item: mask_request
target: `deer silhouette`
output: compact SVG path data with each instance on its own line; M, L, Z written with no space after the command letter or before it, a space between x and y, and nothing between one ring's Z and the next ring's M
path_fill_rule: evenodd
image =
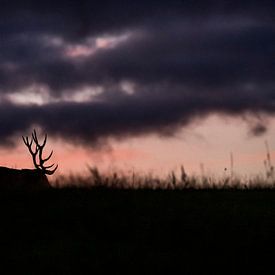
M53 151L45 158L43 158L43 150L46 144L47 140L47 134L46 134L42 143L39 142L35 129L31 135L31 138L22 136L23 141L32 157L33 162L35 169L13 169L5 167L0 167L0 189L11 190L17 189L24 190L38 190L52 187L51 186L48 180L47 175L53 175L59 166L54 164L44 166L46 165L44 164L52 157Z

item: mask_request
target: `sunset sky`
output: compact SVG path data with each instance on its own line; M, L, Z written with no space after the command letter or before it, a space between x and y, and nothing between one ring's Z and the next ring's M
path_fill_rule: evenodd
M225 167L229 168L231 151L234 159L234 172L242 174L256 174L264 171L263 162L266 156L265 140L269 143L271 155L275 159L275 1L187 1L90 1L86 0L70 1L3 1L1 2L0 17L0 166L19 168L32 168L31 159L21 139L21 135L29 135L35 127L40 137L48 133L47 150L54 150L53 161L59 164L57 175L87 171L87 165L95 166L108 171L118 169L165 175L171 170L177 170L183 164L188 173L202 173L202 166L205 173L223 175Z

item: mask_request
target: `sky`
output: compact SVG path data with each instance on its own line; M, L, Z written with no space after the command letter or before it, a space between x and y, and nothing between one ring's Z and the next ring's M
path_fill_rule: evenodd
M0 153L0 165L18 168L32 167L32 161L20 137L30 134L35 127L41 139L46 132L48 136L47 149L54 149L53 161L59 164L58 174L81 172L94 165L109 171L115 169L134 170L146 173L166 173L183 165L192 173L212 173L221 174L230 163L230 153L234 159L234 169L241 174L263 172L263 162L266 152L265 141L268 142L272 158L275 148L275 6L274 1L207 1L142 1L90 1L84 0L72 1L8 1L2 0L0 14Z

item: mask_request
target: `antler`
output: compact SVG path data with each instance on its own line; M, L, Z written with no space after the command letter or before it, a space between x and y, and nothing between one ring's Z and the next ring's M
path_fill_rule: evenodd
M44 163L50 159L53 153L53 149L51 152L48 157L44 158L42 156L44 147L45 147L47 139L47 133L45 136L44 140L42 144L39 144L36 131L34 130L32 134L32 138L30 142L28 136L24 137L23 135L22 138L24 143L27 147L29 151L32 156L33 162L36 169L41 170L44 174L51 175L57 170L58 166L59 165L53 166L56 164L47 165L49 166L44 166ZM33 151L32 146L32 145L34 141L35 148ZM37 164L37 154L39 159L39 164ZM55 168L51 170L48 170L53 167Z

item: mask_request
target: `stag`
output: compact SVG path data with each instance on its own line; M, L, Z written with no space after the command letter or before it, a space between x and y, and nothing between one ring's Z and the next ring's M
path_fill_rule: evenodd
M45 165L47 161L49 161L53 154L53 150L46 158L43 158L43 150L46 144L47 140L47 134L46 134L42 143L39 142L35 129L31 135L31 138L22 136L23 141L32 157L33 162L35 169L13 169L5 167L0 167L0 179L1 187L7 189L22 189L33 190L49 188L51 187L48 180L47 175L53 175L59 166L54 164L49 165Z

